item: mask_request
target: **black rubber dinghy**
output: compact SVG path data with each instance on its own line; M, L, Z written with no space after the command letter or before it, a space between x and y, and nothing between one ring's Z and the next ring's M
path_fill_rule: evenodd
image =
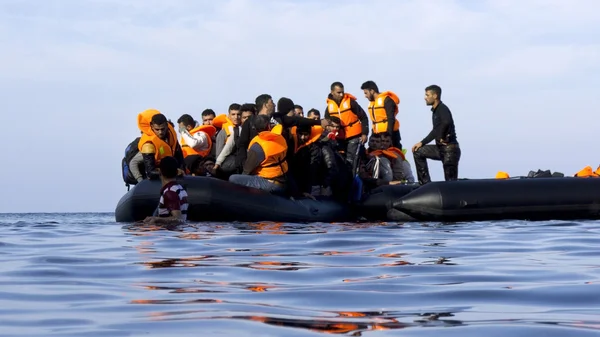
M465 180L442 182L434 182L424 185L393 202L393 208L409 215L421 221L447 221L451 222L462 221L507 220L575 220L600 219L600 178L553 177L548 178L487 179Z
M218 222L233 221L254 222L265 221L298 223L319 222L338 222L351 221L356 218L348 206L331 200L316 200L306 199L292 200L263 191L234 184L220 179L205 177L185 176L177 180L187 189L189 203L188 216L188 221L214 221ZM143 220L154 213L159 201L161 185L159 180L145 180L136 185L121 198L116 207L115 216L117 222L133 222Z
M389 221L406 222L415 221L415 219L404 212L396 210L392 207L393 202L410 193L421 185L416 184L410 184L406 185L386 185L378 187L372 190L365 195L360 205L356 207L357 214L369 221Z

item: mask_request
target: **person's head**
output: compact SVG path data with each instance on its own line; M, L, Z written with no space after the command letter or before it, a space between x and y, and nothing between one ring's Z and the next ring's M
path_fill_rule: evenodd
M361 86L361 90L363 90L365 97L370 101L374 101L376 97L379 93L379 89L374 81L365 81Z
M290 99L286 97L283 97L278 100L277 107L277 109L278 113L285 114L289 116L293 116L295 113L295 106L294 102Z
M196 123L191 115L187 114L183 114L177 121L178 125L180 128L184 128L189 131L193 129L195 127Z
M381 134L372 134L368 141L368 144L369 150L377 150L381 149Z
M247 103L242 105L240 109L241 115L241 124L242 124L252 115L256 115L256 109L255 105L250 103Z
M310 138L311 132L311 127L309 126L298 126L296 129L296 133L298 138L298 142L299 144L303 144L307 142Z
M163 114L159 113L159 114L154 115L151 119L150 125L152 130L155 134L155 135L161 139L166 139L168 132L168 123L167 119Z
M179 164L177 160L173 157L172 156L168 156L163 158L162 158L159 164L159 170L161 177L165 180L171 180L176 178L178 173Z
M317 120L321 120L320 111L314 108L313 108L309 110L307 114L307 118Z
M381 133L380 136L380 145L382 149L387 149L391 147L392 147L392 138L390 134L388 133Z
M270 129L270 117L266 115L258 115L253 119L253 124L255 128L258 133L265 131L269 131Z
M341 121L338 117L334 116L330 116L328 119L330 123L327 127L327 131L330 132L339 132L341 128Z
M228 111L228 116L232 123L236 126L240 125L241 123L241 105L236 103L234 103L229 106Z
M425 101L428 106L431 106L437 103L441 100L442 88L437 85L431 85L425 88Z
M215 165L215 159L211 156L207 157L202 161L202 166L201 166L205 172L212 172L213 169Z
M303 118L304 114L303 107L299 105L294 105L294 111L296 116L302 116Z
M202 124L205 125L212 125L212 122L215 117L216 117L216 113L211 109L206 109L202 112L201 117L202 115Z
M342 100L344 96L345 93L343 84L340 82L333 82L330 87L332 99L337 103L339 104Z
M271 96L267 94L262 94L258 96L257 96L255 100L255 103L258 114L265 114L271 116L275 110L275 106L273 100Z

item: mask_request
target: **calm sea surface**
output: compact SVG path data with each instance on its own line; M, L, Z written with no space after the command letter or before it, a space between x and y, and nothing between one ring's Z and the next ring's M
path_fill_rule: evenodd
M272 223L191 224L184 227L165 228L116 224L111 213L90 214L0 214L0 336L317 336L328 334L355 336L600 336L600 222L510 222L375 224L317 224L303 225Z

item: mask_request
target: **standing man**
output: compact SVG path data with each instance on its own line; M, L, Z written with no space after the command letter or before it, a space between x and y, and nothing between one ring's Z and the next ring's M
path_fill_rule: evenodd
M352 167L354 162L357 149L361 142L366 144L369 132L368 127L368 118L365 112L357 102L355 97L349 93L345 93L343 84L340 82L333 82L330 87L331 91L327 99L327 106L324 112L325 119L329 119L330 116L338 117L341 123L342 129L339 145L341 150L344 151L347 163Z
M366 81L361 86L365 96L369 101L368 112L371 119L373 134L388 133L392 138L392 142L393 146L402 149L400 132L399 130L400 124L396 117L399 111L398 105L400 101L397 95L389 90L380 94L378 87L374 81Z
M442 91L440 87L436 85L429 85L425 90L425 101L428 106L431 106L433 128L429 134L420 142L416 144L412 148L418 180L421 185L431 182L428 168L427 159L438 160L442 161L445 179L447 181L458 180L458 166L461 155L461 151L457 140L454 122L450 109L441 101L441 95ZM425 145L434 140L436 145Z

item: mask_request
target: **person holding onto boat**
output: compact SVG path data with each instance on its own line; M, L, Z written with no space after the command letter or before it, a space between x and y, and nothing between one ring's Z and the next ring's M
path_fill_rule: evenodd
M393 146L400 149L402 148L400 130L399 132L400 124L396 117L397 117L399 110L398 106L400 101L397 95L391 91L386 91L380 94L378 87L374 81L366 81L361 86L365 96L370 103L367 110L372 124L372 134L387 133L392 136L392 142Z
M427 161L427 159L442 161L443 166L445 181L458 180L458 167L461 155L461 150L458 143L456 134L454 121L450 110L441 100L442 89L436 85L431 85L425 88L425 101L427 105L431 107L433 128L425 138L413 146L412 150L419 184L423 185L431 181ZM433 140L435 140L435 145L426 145Z
M253 127L258 134L251 141L248 147L247 154L247 158L244 164L242 174L234 174L229 177L229 181L233 183L276 193L285 193L286 187L288 167L287 157L288 146L285 138L281 135L270 131L270 117L267 115L259 115L252 119Z
M358 103L356 97L344 91L344 85L340 82L333 82L330 87L330 92L326 101L327 105L323 115L326 119L332 116L337 117L341 121L342 129L340 130L339 143L341 151L345 154L345 158L349 166L352 167L357 149L360 145L366 143L369 133L369 122L368 117L363 109Z
M185 168L185 164L182 150L177 138L176 132L165 116L157 110L150 109L138 114L138 128L142 131L142 135L138 143L138 148L142 155L145 169L146 176L150 179L158 179L159 175L157 168L163 158L170 156L174 157L177 161L179 165L179 173L183 174Z
M159 166L159 172L162 185L160 192L160 197L158 206L153 216L145 218L144 223L149 224L168 224L185 222L187 220L188 200L188 195L186 189L181 185L177 183L176 178L178 174L179 166L178 160L171 156L167 156L161 159Z

